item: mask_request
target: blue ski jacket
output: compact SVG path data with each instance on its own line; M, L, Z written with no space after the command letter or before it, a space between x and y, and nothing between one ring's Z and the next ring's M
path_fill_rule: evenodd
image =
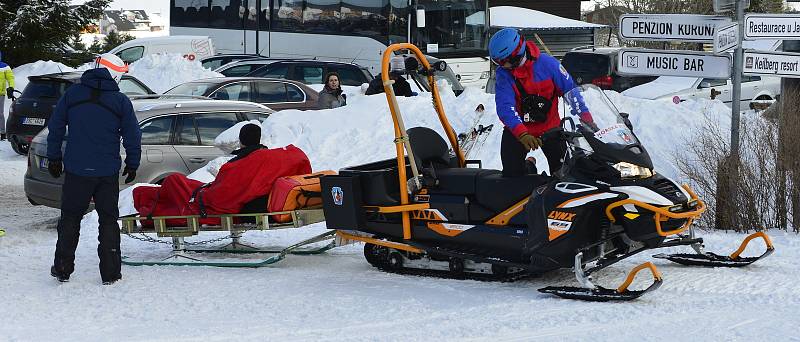
M570 91L576 86L566 69L553 57L545 53L541 53L537 46L532 42L526 42L531 57L521 67L511 70L498 67L496 71L495 101L498 117L515 137L525 132L535 136L540 136L548 130L558 126L560 122L557 98ZM521 94L517 88L515 78L522 84L527 94L535 94L552 100L552 105L548 113L546 121L541 123L531 122L524 122L516 109L521 107ZM578 106L572 107L572 114L591 120L588 110L581 98Z
M49 134L47 138L47 159L52 160L62 160L61 148L66 135L66 145L63 161L65 171L81 176L92 177L100 177L118 174L121 168L120 143L121 137L126 153L125 163L127 168L135 169L139 167L141 152L141 132L130 99L120 92L117 84L105 68L89 69L83 73L80 83L71 86L59 100L48 124Z

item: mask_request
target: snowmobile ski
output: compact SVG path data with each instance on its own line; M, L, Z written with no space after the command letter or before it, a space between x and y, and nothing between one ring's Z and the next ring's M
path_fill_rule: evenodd
M716 254L711 252L703 252L701 247L696 247L697 253L661 254L653 255L654 258L666 259L683 265L694 266L723 267L741 267L749 265L756 261L766 257L774 252L774 247L769 237L763 232L757 232L746 237L737 250L729 256ZM767 249L762 255L755 257L740 257L741 253L745 250L750 241L758 237L762 238L765 242Z
M575 267L574 271L577 279L583 287L561 286L551 286L539 289L539 292L551 294L558 296L562 298L601 302L612 301L628 301L638 298L647 293L655 290L659 288L663 282L661 274L652 262L646 262L634 267L628 275L625 281L617 289L611 289L595 285L591 281L589 276L584 273L581 264L582 253L578 253L575 258ZM653 283L643 290L629 290L628 288L638 272L646 268L650 270L654 278Z

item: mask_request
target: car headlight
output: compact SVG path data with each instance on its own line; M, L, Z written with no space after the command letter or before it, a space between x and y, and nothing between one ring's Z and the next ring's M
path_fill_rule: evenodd
M490 77L490 73L489 71L485 71L481 73L480 78L481 79L488 79Z
M648 178L653 175L652 171L648 168L626 162L620 162L613 165L613 167L620 172L622 178Z

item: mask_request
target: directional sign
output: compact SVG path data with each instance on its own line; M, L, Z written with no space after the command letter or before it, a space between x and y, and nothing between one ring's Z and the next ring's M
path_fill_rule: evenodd
M758 75L779 76L793 78L800 78L800 54L794 53L751 51L749 50L744 52L744 65L743 72L748 75Z
M694 51L666 50L632 49L621 49L618 53L618 73L625 75L641 75L674 76L726 79L730 77L731 58L728 54L718 55L709 53Z
M712 42L714 38L714 30L717 25L729 23L730 19L726 17L718 16L671 14L653 14L649 15L635 14L628 14L620 16L619 33L620 39L626 40L671 41L700 42Z
M800 40L800 15L794 14L746 14L744 22L744 38L749 40L758 39Z
M738 23L733 23L724 25L717 26L714 39L713 46L713 51L717 54L722 53L734 48L738 45L739 37L739 28Z

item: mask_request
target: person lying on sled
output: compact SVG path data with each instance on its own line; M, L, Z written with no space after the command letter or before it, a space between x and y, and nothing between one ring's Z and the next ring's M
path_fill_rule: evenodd
M140 187L133 190L134 204L140 216L164 216L209 215L240 213L245 204L255 199L269 194L276 178L311 173L311 166L308 158L303 151L292 145L281 148L271 149L260 144L261 130L259 126L254 124L247 124L241 128L239 136L241 148L232 152L235 156L221 167L214 181L205 184L180 174L171 175L164 180L161 187ZM167 220L168 225L185 225L185 220ZM205 219L200 221L205 224L217 224L219 220ZM261 211L266 211L265 205Z

